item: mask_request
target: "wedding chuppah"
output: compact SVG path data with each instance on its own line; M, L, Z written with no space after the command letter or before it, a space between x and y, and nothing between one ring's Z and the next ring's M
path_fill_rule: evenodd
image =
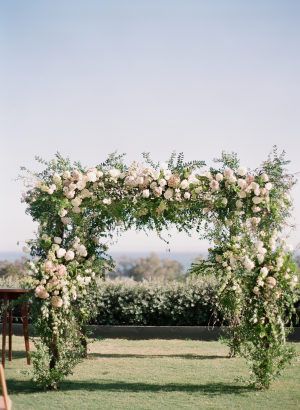
M219 284L218 304L230 326L228 343L234 352L246 358L250 366L252 381L258 388L268 388L272 380L291 359L294 350L286 344L286 334L294 308L295 267L291 253L284 239L284 230L288 222L292 202L289 194L295 179L285 171L286 159L275 151L258 169L251 170L240 165L235 154L225 154L209 168L203 161L184 162L183 155L173 155L165 164L154 163L146 153L143 161L126 165L123 156L112 155L104 162L90 169L57 154L49 163L38 158L44 170L34 173L23 169L27 190L23 198L27 206L27 211L38 224L36 238L27 242L31 257L28 283L32 320L36 336L36 350L33 354L34 378L38 384L56 389L60 382L84 356L87 343L86 325L96 312L95 299L97 277L103 277L112 261L107 252L107 239L131 228L160 232L174 225L179 231L194 232L211 243L207 259L194 264L191 270L196 274L215 273Z

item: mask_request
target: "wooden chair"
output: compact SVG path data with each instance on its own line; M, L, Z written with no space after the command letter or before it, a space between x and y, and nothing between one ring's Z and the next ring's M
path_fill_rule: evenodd
M27 290L21 289L0 289L0 299L2 299L4 303L3 315L2 332L2 364L5 368L6 351L6 347L7 325L8 323L8 334L9 348L8 353L9 361L13 360L12 359L12 325L13 319L12 308L9 303L11 301L17 299L27 293ZM23 326L23 332L25 343L26 354L27 360L27 364L30 365L30 354L28 322L28 303L24 301L21 305L21 310Z
M5 378L4 371L2 364L0 364L0 379L2 392L2 396L0 398L0 410L11 410L12 406L11 400L8 395L7 390L6 382Z

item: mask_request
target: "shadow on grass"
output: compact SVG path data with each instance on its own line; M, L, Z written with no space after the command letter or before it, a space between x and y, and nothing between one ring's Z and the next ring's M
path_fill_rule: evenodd
M171 358L194 359L199 360L222 359L229 358L229 356L221 355L208 355L186 354L117 354L113 353L109 354L103 353L89 353L87 357L96 358L94 357L101 358L143 358L141 359L148 358Z
M23 352L22 350L20 351L14 351L13 349L12 353L12 357L13 361L15 359L24 359L22 358L26 359L26 356L25 347ZM8 362L8 351L6 351L6 359Z
M66 381L61 384L61 392L84 390L85 391L96 392L126 392L139 393L146 392L150 393L167 392L200 393L206 396L229 395L241 395L256 390L250 386L242 386L223 383L191 384L174 383L164 384L128 382L109 380L100 380L98 381ZM30 381L23 381L12 379L7 379L10 394L31 394L44 391L39 389Z
M191 353L189 354L134 354L102 353L88 353L88 358L92 359L95 358L134 358L143 359L150 358L148 359L157 358L175 358L190 359L201 360L222 359L226 359L231 358L227 355L200 355ZM13 351L13 359L26 359L26 354L25 350L23 351ZM8 355L7 360L8 362Z

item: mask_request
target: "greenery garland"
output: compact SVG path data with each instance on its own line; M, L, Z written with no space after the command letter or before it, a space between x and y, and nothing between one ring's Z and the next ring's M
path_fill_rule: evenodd
M293 353L286 343L286 328L294 309L296 275L291 253L282 238L290 213L291 201L289 193L295 181L285 170L286 159L275 150L259 169L252 171L240 166L236 155L223 154L214 167L207 169L202 161L184 163L182 153L176 158L174 153L166 164L154 164L148 154L144 154L144 162L125 165L123 156L112 155L103 163L93 168L86 168L57 154L54 160L47 162L37 158L44 167L42 172L32 173L27 170L26 185L28 189L23 198L27 205L27 212L40 225L35 239L28 241L27 245L32 256L28 286L32 291L30 295L32 306L33 323L38 339L33 361L35 380L41 385L54 389L83 356L86 345L86 324L97 312L95 307L96 279L113 263L107 252L106 239L130 228L160 231L172 225L187 232L195 229L201 238L209 239L213 246L209 251L208 259L192 266L191 270L197 274L215 273L220 283L218 303L232 327L230 345L235 352L249 359L254 383L258 388L268 388L271 381L290 360Z

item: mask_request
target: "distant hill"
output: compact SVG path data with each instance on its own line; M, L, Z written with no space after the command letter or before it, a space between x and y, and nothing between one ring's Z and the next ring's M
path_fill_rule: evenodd
M193 260L199 256L204 255L203 252L195 253L197 252L153 252L161 258L166 259L171 259L175 260L179 262L183 265L184 269L188 268ZM125 256L132 258L138 258L147 256L152 252L127 252L111 252L111 255L116 261L121 258ZM0 260L4 260L13 261L20 258L25 255L21 252L0 252Z

